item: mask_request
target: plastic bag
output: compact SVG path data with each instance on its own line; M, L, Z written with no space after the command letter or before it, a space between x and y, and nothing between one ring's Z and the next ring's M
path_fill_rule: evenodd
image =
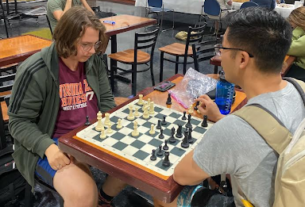
M182 81L179 83L171 90L168 92L170 93L172 98L176 100L179 103L186 109L190 107L193 103L196 98L202 95L207 93L212 90L216 88L217 80L216 80L198 72L192 68L189 68L186 73Z

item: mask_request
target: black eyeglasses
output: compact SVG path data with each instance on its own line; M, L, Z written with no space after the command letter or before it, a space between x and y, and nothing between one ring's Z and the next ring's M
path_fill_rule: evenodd
M243 51L247 52L250 58L253 58L254 56L248 52L242 49L238 48L232 48L224 47L221 45L216 45L214 46L216 54L221 54L220 49L227 50L236 50Z

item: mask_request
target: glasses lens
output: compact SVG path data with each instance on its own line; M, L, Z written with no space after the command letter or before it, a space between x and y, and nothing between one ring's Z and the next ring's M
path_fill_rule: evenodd
M215 54L216 55L220 55L221 54L220 49L222 46L221 44L216 44L215 46L214 44Z
M96 52L100 47L101 45L101 41L99 41L95 43L94 48Z

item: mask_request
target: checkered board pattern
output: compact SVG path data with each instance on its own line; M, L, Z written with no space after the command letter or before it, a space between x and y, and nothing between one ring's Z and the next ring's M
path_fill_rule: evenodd
M203 136L207 129L211 127L212 123L209 122L207 128L201 127L202 119L192 116L191 122L193 130L192 135L194 143L190 144L189 148L182 148L181 145L183 138L176 138L176 143L172 144L168 142L170 166L165 168L162 164L164 156L155 156L157 157L156 161L151 161L150 159L153 148L157 152L160 145L164 146L164 141L170 137L172 128L178 129L178 124L182 124L184 132L187 120L182 120L183 113L167 108L154 104L154 111L156 112L147 119L142 118L143 114L142 106L138 105L138 100L136 100L109 115L112 123L112 128L113 132L104 139L100 139L100 132L95 129L97 122L76 134L78 139L86 141L101 148L111 152L126 160L133 164L135 163L143 169L156 175L162 175L158 177L168 177L172 175L175 167L184 156L195 147ZM135 118L138 124L139 136L135 137L131 136L134 125L133 121L128 120L129 110L130 105L138 108L139 116ZM160 130L156 129L158 121L162 119L165 114L167 125L162 126L164 136L164 140L159 138ZM149 133L151 124L155 124L155 135L150 135ZM122 129L116 129L116 124L118 119L122 119ZM105 118L102 118L103 124Z

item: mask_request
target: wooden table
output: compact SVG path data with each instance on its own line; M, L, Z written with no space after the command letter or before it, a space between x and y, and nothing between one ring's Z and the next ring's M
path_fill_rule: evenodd
M72 155L77 159L88 164L100 169L101 170L147 193L152 196L157 198L165 202L171 202L180 192L183 187L179 185L174 181L172 176L165 180L158 177L123 161L105 152L101 151L94 147L86 144L72 137L79 131L85 128L85 126L76 129L63 136L59 140L59 148L65 152ZM153 87L151 87L139 92L144 95L144 99L150 98L155 103L164 106L166 106L167 93L163 93L158 91L153 91ZM234 105L232 106L233 110L240 107L245 104L245 99L246 97L244 93L237 91L236 98ZM185 109L180 106L175 100L172 100L171 108L175 109L179 111L184 111ZM183 76L178 74L167 80L170 80L177 84L182 80ZM111 110L110 113L116 111L116 110L138 98L138 96ZM200 116L197 113L196 116Z
M119 16L114 16L100 19L101 22L106 21L104 20L110 21L114 21L115 23L114 25L108 24L104 24L106 28L106 35L111 38L111 53L116 53L117 51L117 36L115 35L125 32L140 28L158 23L156 19L147 18L129 15L117 15ZM124 81L130 82L131 81L123 77L116 75L117 76L112 75L110 80L112 89L114 89L114 77ZM110 61L110 67L111 71L115 71L116 73L117 61L116 61L112 59ZM104 45L104 51L105 51L108 44L108 43L109 38Z
M31 35L21 35L23 36L14 37L0 40L0 67L5 66L10 64L22 62L30 56L39 51L43 48L51 45L52 41L42 38Z

